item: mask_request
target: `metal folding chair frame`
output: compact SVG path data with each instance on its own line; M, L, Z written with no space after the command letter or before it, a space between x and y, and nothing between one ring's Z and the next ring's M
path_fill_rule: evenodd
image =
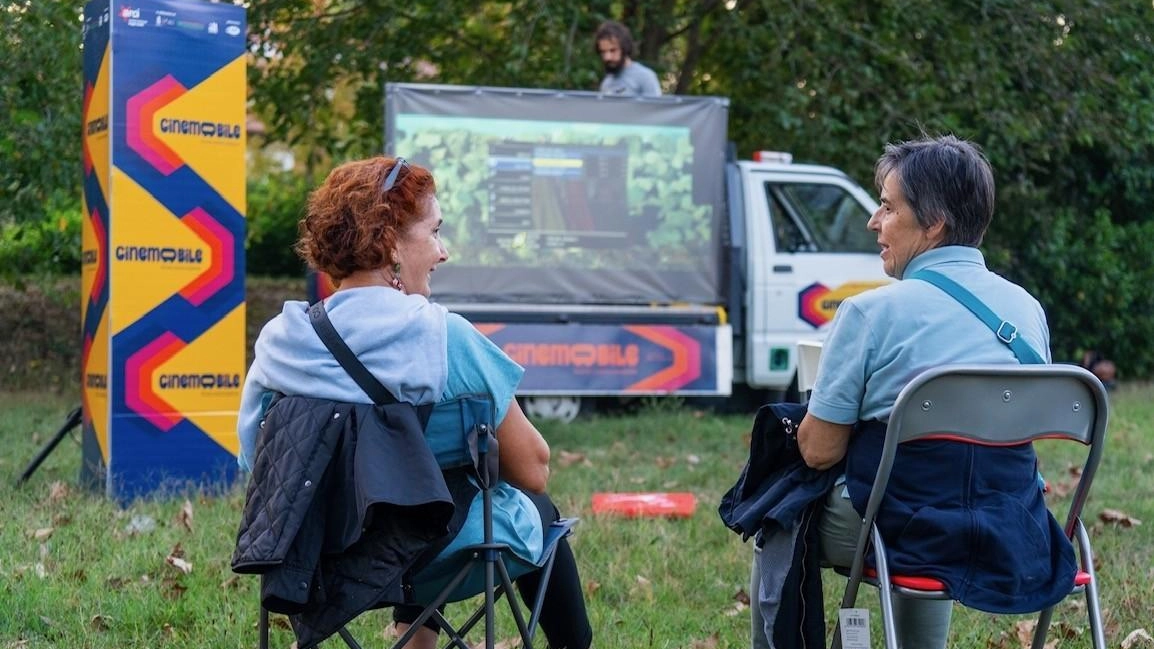
M1043 439L1078 441L1089 449L1063 528L1077 549L1079 574L1069 594L1084 592L1094 649L1106 649L1092 548L1080 516L1101 457L1108 419L1108 401L1105 388L1093 374L1076 365L1049 365L951 365L930 369L917 376L901 391L891 414L881 459L871 491L841 605L843 609L853 607L862 581L879 588L886 649L898 649L892 598L895 594L918 599L952 599L945 591L916 583L920 579L891 575L886 557L886 546L874 521L889 480L898 445L916 439L941 438L987 445L1012 445ZM1052 616L1053 606L1040 611L1031 649L1042 649ZM875 550L876 575L866 576L864 558L871 547ZM841 649L840 623L835 629L831 647Z

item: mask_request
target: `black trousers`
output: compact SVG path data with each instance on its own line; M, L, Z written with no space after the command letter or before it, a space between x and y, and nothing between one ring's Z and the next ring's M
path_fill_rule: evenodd
M552 649L588 649L592 640L592 632L586 611L583 590L575 559L566 539L561 538L556 548L553 568L546 589L539 621L540 627ZM516 579L517 590L528 607L534 601L541 586L541 571L537 570L525 574ZM536 506L545 525L560 518L559 512L547 495L525 492ZM417 618L424 609L419 606L402 605L393 608L393 618L396 622L409 624ZM429 628L440 631L435 621L429 620L424 624Z

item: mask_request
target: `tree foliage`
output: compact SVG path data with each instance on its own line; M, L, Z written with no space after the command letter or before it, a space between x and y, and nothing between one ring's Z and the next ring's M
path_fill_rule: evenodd
M305 151L308 176L320 173L333 161L377 153L383 144L383 84L394 81L594 90L602 72L590 39L599 21L613 17L632 27L639 58L656 70L667 92L729 96L731 136L742 154L758 149L790 150L796 159L833 163L868 185L874 160L886 142L950 131L984 145L999 182L998 212L984 247L993 267L1033 291L1048 308L1057 358L1075 358L1079 349L1094 348L1123 361L1125 376L1154 376L1154 323L1146 315L1154 311L1154 241L1149 208L1154 199L1154 9L1142 2L1011 0L875 0L544 0L393 2L382 0L263 0L249 3L251 105L269 127L268 137ZM41 217L55 196L76 194L79 175L79 24L74 20L80 3L19 0L0 13L6 48L0 91L1 219Z
M0 55L3 59L0 72L0 233L17 223L39 223L64 206L79 206L81 181L80 135L82 79L80 42L81 28L78 5L72 2L45 2L30 0L8 0L0 4Z

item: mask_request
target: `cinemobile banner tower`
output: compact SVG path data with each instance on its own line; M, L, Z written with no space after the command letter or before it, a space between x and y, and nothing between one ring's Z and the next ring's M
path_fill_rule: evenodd
M236 477L236 416L245 363L245 310L244 299L246 32L244 8L198 0L92 0L84 9L83 169L84 201L82 291L83 350L81 354L83 463L81 481L122 502L162 490L226 485Z

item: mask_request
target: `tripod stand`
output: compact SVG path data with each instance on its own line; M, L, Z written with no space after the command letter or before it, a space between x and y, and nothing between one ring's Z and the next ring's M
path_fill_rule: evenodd
M39 452L24 471L16 482L16 486L20 486L24 484L39 466L72 429L80 425L82 420L82 407L77 407L68 414L65 423Z

